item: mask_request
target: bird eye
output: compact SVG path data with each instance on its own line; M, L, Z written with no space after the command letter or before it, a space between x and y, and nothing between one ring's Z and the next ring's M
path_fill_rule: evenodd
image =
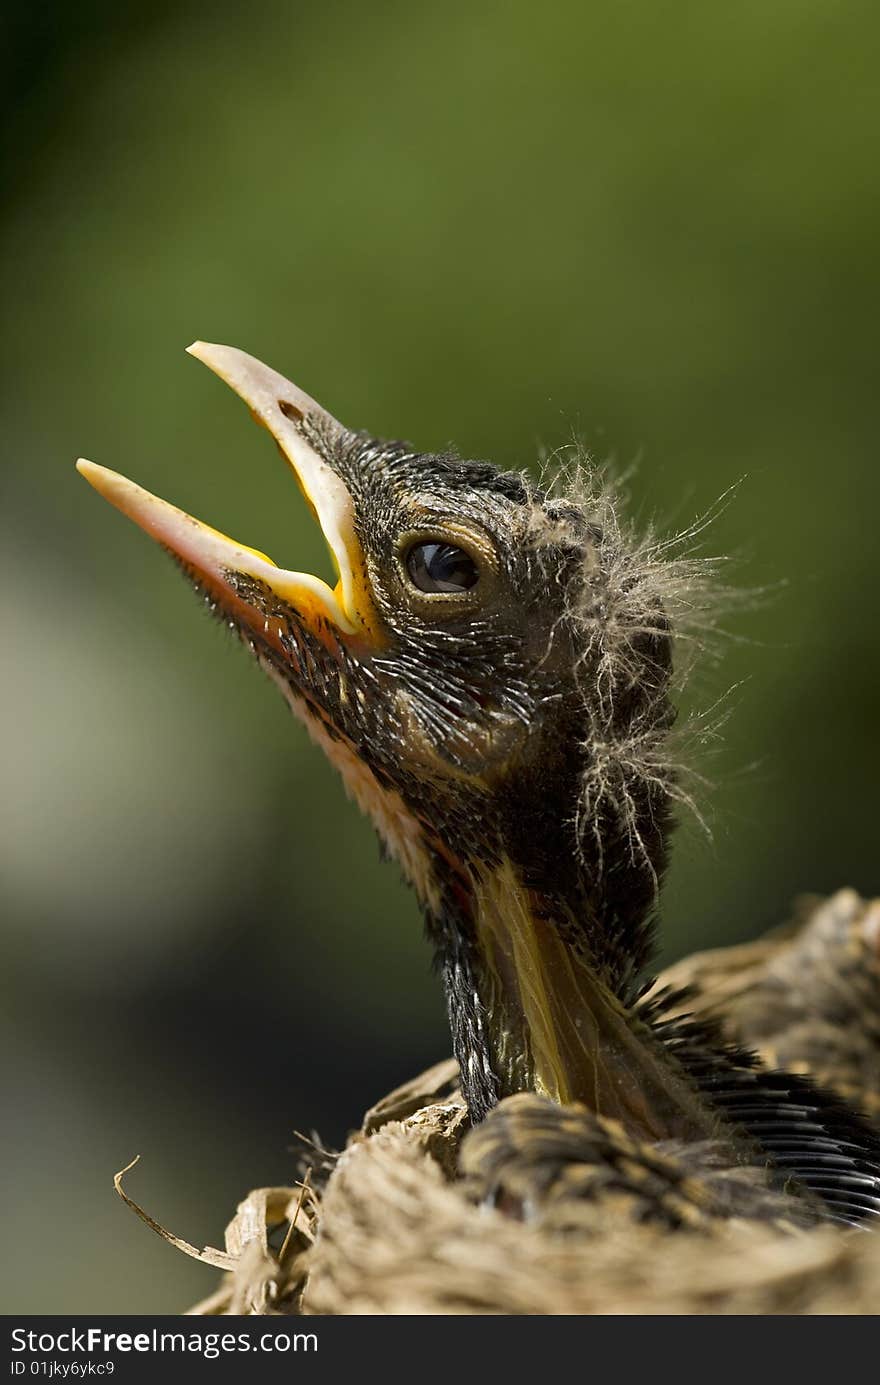
M410 548L406 556L406 570L412 582L420 591L428 593L459 593L472 588L479 580L479 571L473 558L462 549L446 543L434 541L417 543Z

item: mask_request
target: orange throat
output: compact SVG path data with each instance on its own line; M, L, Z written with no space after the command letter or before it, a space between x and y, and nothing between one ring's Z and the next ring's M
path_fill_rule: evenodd
M647 1140L712 1138L718 1125L675 1062L602 980L584 957L562 935L554 905L523 887L509 861L482 873L476 887L476 939L488 978L487 1010L495 1016L493 1059L501 1077L503 1096L519 1090L534 1090L562 1104L578 1101L599 1115L618 1120L633 1137Z

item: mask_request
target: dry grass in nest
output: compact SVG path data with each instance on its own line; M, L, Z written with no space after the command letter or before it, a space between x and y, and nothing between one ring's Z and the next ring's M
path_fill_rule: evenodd
M455 1177L459 1143L468 1121L452 1060L432 1068L370 1109L325 1179L306 1174L294 1187L257 1189L244 1199L226 1230L225 1249L196 1248L163 1228L128 1195L120 1172L115 1186L129 1207L175 1248L224 1273L220 1286L189 1312L201 1315L395 1314L874 1314L880 1304L880 1235L825 1227L797 1231L745 1220L714 1221L701 1231L675 1233L621 1218L616 1207L591 1218L589 1235L562 1235L539 1223L524 1223L468 1201ZM866 904L850 890L810 904L789 928L759 943L695 956L660 980L696 984L695 1009L725 1013L730 1036L755 1045L771 1063L783 1057L798 1070L834 1069L871 1112L880 1112L880 904ZM834 1024L820 1009L825 992L834 996Z

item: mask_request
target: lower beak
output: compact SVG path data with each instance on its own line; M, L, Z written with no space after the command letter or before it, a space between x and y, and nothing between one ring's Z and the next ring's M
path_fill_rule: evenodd
M273 610L287 608L321 637L332 632L352 637L373 625L361 549L355 531L350 493L311 439L320 437L327 443L344 430L330 415L294 385L249 355L230 347L196 343L188 349L235 389L259 422L269 429L296 477L322 529L340 578L334 590L317 576L280 568L262 552L233 540L119 475L82 458L76 463L79 471L97 491L176 557L193 579L209 593L237 624L268 634Z

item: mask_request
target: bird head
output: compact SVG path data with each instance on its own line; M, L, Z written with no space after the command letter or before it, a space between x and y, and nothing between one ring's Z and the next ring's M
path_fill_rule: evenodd
M644 921L663 862L667 800L662 774L640 773L632 747L669 727L670 636L662 602L643 579L608 505L553 495L523 474L500 471L488 463L424 453L347 428L277 372L235 348L197 343L190 349L243 399L258 422L270 431L323 531L338 577L333 588L322 579L278 566L259 550L240 544L102 467L78 463L88 482L171 553L209 607L239 635L339 771L416 890L443 958L449 985L482 993L476 1014L453 1015L453 1028L478 1025L512 969L520 999L547 962L547 948L568 947L573 939L613 991L645 960ZM510 925L511 906L522 913L522 927ZM466 972L449 984L449 968Z

